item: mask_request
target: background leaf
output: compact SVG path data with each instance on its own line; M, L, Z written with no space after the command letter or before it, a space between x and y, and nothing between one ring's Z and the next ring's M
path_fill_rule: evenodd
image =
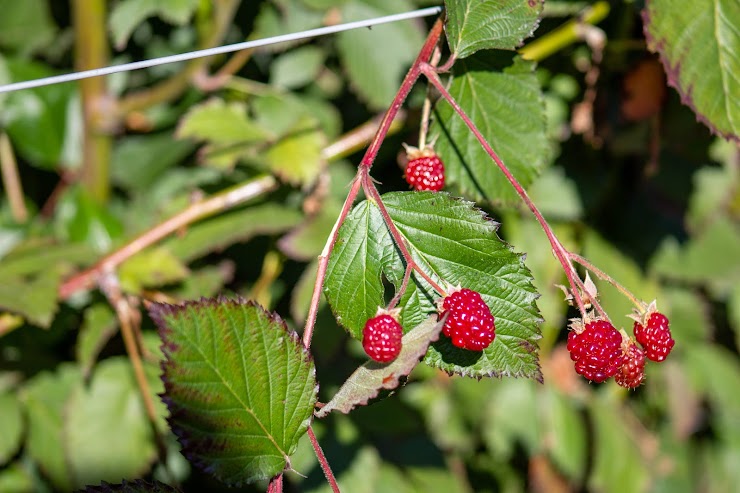
M536 355L536 342L539 337L539 315L534 301L536 297L529 272L522 262L522 258L496 236L497 225L466 201L454 199L444 193L422 192L398 192L384 195L383 200L391 217L405 240L416 262L438 282L461 286L480 292L496 319L496 339L482 354L455 348L446 337L432 345L425 360L430 365L455 373L472 376L508 375L541 378ZM378 307L385 305L384 277L398 288L402 281L404 265L377 207L366 201L355 206L340 230L339 238L329 262L325 287L325 294L338 320L355 338L360 339L365 321L374 315ZM436 311L435 302L439 295L423 281L412 275L412 279L401 301L401 322L406 332Z
M156 15L169 22L181 25L187 22L198 5L198 0L121 0L115 4L109 19L109 25L116 47L120 50L126 47L129 37L135 28L147 18Z
M446 25L447 38L452 54L459 59L469 56L481 49L513 49L521 44L523 39L532 35L539 22L539 17L543 8L544 0L445 0L447 20Z
M702 2L682 2L680 6L669 0L648 0L642 15L649 49L659 53L668 77L668 84L676 88L683 102L694 110L698 118L714 132L728 139L740 142L740 68L740 32L737 27L740 16L740 3L733 0L713 0Z
M298 441L309 425L317 395L315 372L312 360L295 333L289 331L280 318L270 314L252 302L221 300L191 302L181 306L153 304L150 313L160 329L166 360L163 365L167 404L171 413L170 424L182 443L185 454L195 463L207 468L219 479L231 485L270 478L289 467L289 456L295 451Z
M4 417L0 422L0 465L6 464L15 454L21 445L21 441L24 430L23 418L21 412L21 406L17 396L8 392L0 392L0 415Z
M531 64L518 60L502 72L497 71L498 64L490 54L482 54L457 62L454 68L454 78L448 90L463 108L489 143L524 188L528 187L550 159L551 151L547 136L541 90ZM519 199L511 185L450 105L441 100L436 107L436 118L430 130L433 139L438 139L435 148L445 165L448 185L475 199L507 204L517 203Z

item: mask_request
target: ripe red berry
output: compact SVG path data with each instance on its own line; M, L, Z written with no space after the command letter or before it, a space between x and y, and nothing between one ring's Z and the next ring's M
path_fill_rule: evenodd
M382 313L370 319L366 323L363 330L363 347L366 353L375 361L385 363L394 360L399 354L401 350L403 333L402 328L395 318L388 314Z
M443 334L451 338L453 344L458 347L474 351L481 351L488 347L495 338L495 322L490 310L479 293L468 289L461 289L452 293L445 298L442 304L442 310L440 317L448 312L448 316L443 327Z
M630 342L625 352L625 359L620 369L615 376L615 380L618 385L629 389L636 388L641 385L644 379L645 356L645 352L633 342Z
M607 320L596 320L588 323L580 331L574 330L569 333L567 347L572 359L575 363L575 369L577 373L592 381L600 383L615 375L622 365L624 357L622 347L622 336Z
M439 191L445 186L445 171L443 163L433 150L427 149L422 151L410 149L408 153L408 161L405 173L405 180L416 190Z
M636 321L633 328L635 337L645 350L647 358L656 362L662 362L668 355L676 343L671 336L668 319L662 314L658 312L652 312L647 318L645 325Z

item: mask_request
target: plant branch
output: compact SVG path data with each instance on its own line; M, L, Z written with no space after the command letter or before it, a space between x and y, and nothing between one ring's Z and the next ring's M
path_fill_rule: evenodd
M310 440L320 464L326 478L333 492L334 493L340 493L340 490L333 473L320 445L317 440L310 424L307 431Z
M83 157L81 180L84 188L93 200L99 203L106 203L110 194L109 171L112 145L107 118L111 114L112 100L107 89L107 77L94 77L79 81L83 114ZM82 71L108 66L108 46L106 28L106 0L73 0L72 5L75 34L75 70Z
M17 163L11 142L6 132L0 133L0 166L2 173L2 180L4 189L7 195L12 215L14 220L19 223L25 223L28 218L28 212L25 203L23 190L18 171Z
M521 198L532 212L544 231L549 240L554 254L562 266L573 292L574 299L582 316L586 316L586 309L580 291L585 289L583 284L569 258L569 253L556 236L544 217L518 181L509 170L481 133L477 127L448 91L440 79L434 67L428 64L423 64L421 68L422 72L437 89L461 118L485 150L494 161Z
M99 278L99 286L102 291L115 311L120 325L121 333L134 373L135 378L153 431L161 462L166 465L167 449L162 436L157 428L157 415L151 390L144 369L136 334L140 325L140 316L130 304L121 290L118 278L112 270L103 273Z
M271 479L268 485L267 493L283 493L283 474L281 473Z
M367 150L360 164L362 166L369 168L371 167L376 157L380 147L387 134L391 124L409 93L421 74L421 68L423 64L426 64L432 55L442 34L443 24L442 18L439 18L432 27L429 34L416 59L406 75L399 89L386 113L374 138Z
M60 286L59 295L61 299L66 299L78 291L92 289L100 276L105 272L111 271L123 262L143 249L156 243L169 235L190 224L236 206L272 190L278 186L275 178L271 176L264 176L253 180L242 183L218 193L207 199L195 203L161 223L151 228L100 260L93 266L71 277Z

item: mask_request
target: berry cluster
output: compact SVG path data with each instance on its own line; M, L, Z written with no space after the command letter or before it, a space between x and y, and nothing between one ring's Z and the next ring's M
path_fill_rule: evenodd
M644 316L634 322L634 336L637 342L628 337L626 333L617 331L610 322L600 319L591 320L584 324L576 319L572 326L573 330L569 333L567 347L574 362L577 373L592 381L599 383L613 377L618 385L629 389L639 387L644 380L646 358L656 362L664 361L675 345L670 332L668 318L655 310L652 304Z

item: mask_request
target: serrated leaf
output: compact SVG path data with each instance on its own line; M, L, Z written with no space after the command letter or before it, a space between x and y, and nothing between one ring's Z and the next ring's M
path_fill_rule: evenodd
M740 31L737 26L740 18L740 4L735 0L721 0L682 2L679 7L670 0L648 0L642 15L649 49L658 52L667 74L668 83L680 93L682 102L693 109L699 119L715 133L725 138L740 142L740 58Z
M166 392L164 399L171 413L169 423L179 438L186 456L224 482L234 484L271 478L290 466L289 457L295 450L299 439L309 425L317 395L314 363L295 333L288 330L281 318L246 300L203 300L179 306L159 304L151 305L150 313L160 330L166 360L162 363Z
M425 362L449 372L472 376L520 376L541 379L537 358L536 342L540 336L538 325L540 319L535 303L537 295L531 284L531 277L519 254L514 253L496 234L497 224L467 201L455 199L444 193L422 192L397 192L384 195L383 202L409 248L414 260L438 283L446 282L478 291L491 309L496 321L496 339L484 352L473 352L454 347L446 337L430 346ZM338 320L354 338L360 339L365 321L374 315L378 307L385 305L384 277L398 289L403 281L404 265L377 206L365 200L356 206L340 229L338 239L329 261L325 286L325 294ZM414 274L401 301L401 322L406 331L419 324L436 311L435 301L440 297L429 285Z
M149 17L156 15L173 24L182 25L188 21L198 5L198 0L122 0L116 3L110 15L108 24L116 47L120 50L124 49L131 34L140 23Z
M16 395L8 392L2 392L0 395L0 415L2 418L0 421L0 466L4 465L13 457L20 446L24 430L24 424L21 412L21 405Z
M346 414L358 406L365 405L372 399L378 396L381 389L392 390L398 386L401 378L408 375L426 353L430 343L438 339L443 324L435 315L430 317L424 322L403 336L401 352L395 360L388 364L382 364L371 361L359 367L344 383L334 397L314 414L319 418L325 417L329 412L336 410Z
M130 362L124 357L105 359L95 369L89 387L74 389L65 406L64 429L66 459L78 487L104 480L111 481L142 476L148 469L157 455L152 430Z
M103 481L99 486L88 486L83 490L79 490L84 493L176 493L181 491L173 487L158 481L150 482L139 479L132 481L123 481L118 484L111 484Z
M456 63L454 69L454 78L449 88L450 92L523 187L527 188L549 161L551 152L544 116L544 104L540 86L530 64L518 60L503 72L495 72L496 64L489 55L481 54ZM448 184L460 190L466 197L498 203L513 204L520 200L514 189L462 120L446 101L440 101L437 106L435 119L430 130L433 139L438 139L435 148L445 165Z
M403 21L390 24L375 26L370 30L360 29L343 32L337 35L337 48L340 59L350 79L352 87L372 109L383 109L391 102L409 65L414 59L423 42L423 37L417 25L411 21ZM413 6L405 0L358 0L344 4L341 8L342 19L347 22L369 19L413 10Z
M469 56L481 49L503 49L512 50L520 45L524 39L532 35L538 24L544 1L540 0L445 0L447 20L446 25L446 33L451 52L459 59Z

